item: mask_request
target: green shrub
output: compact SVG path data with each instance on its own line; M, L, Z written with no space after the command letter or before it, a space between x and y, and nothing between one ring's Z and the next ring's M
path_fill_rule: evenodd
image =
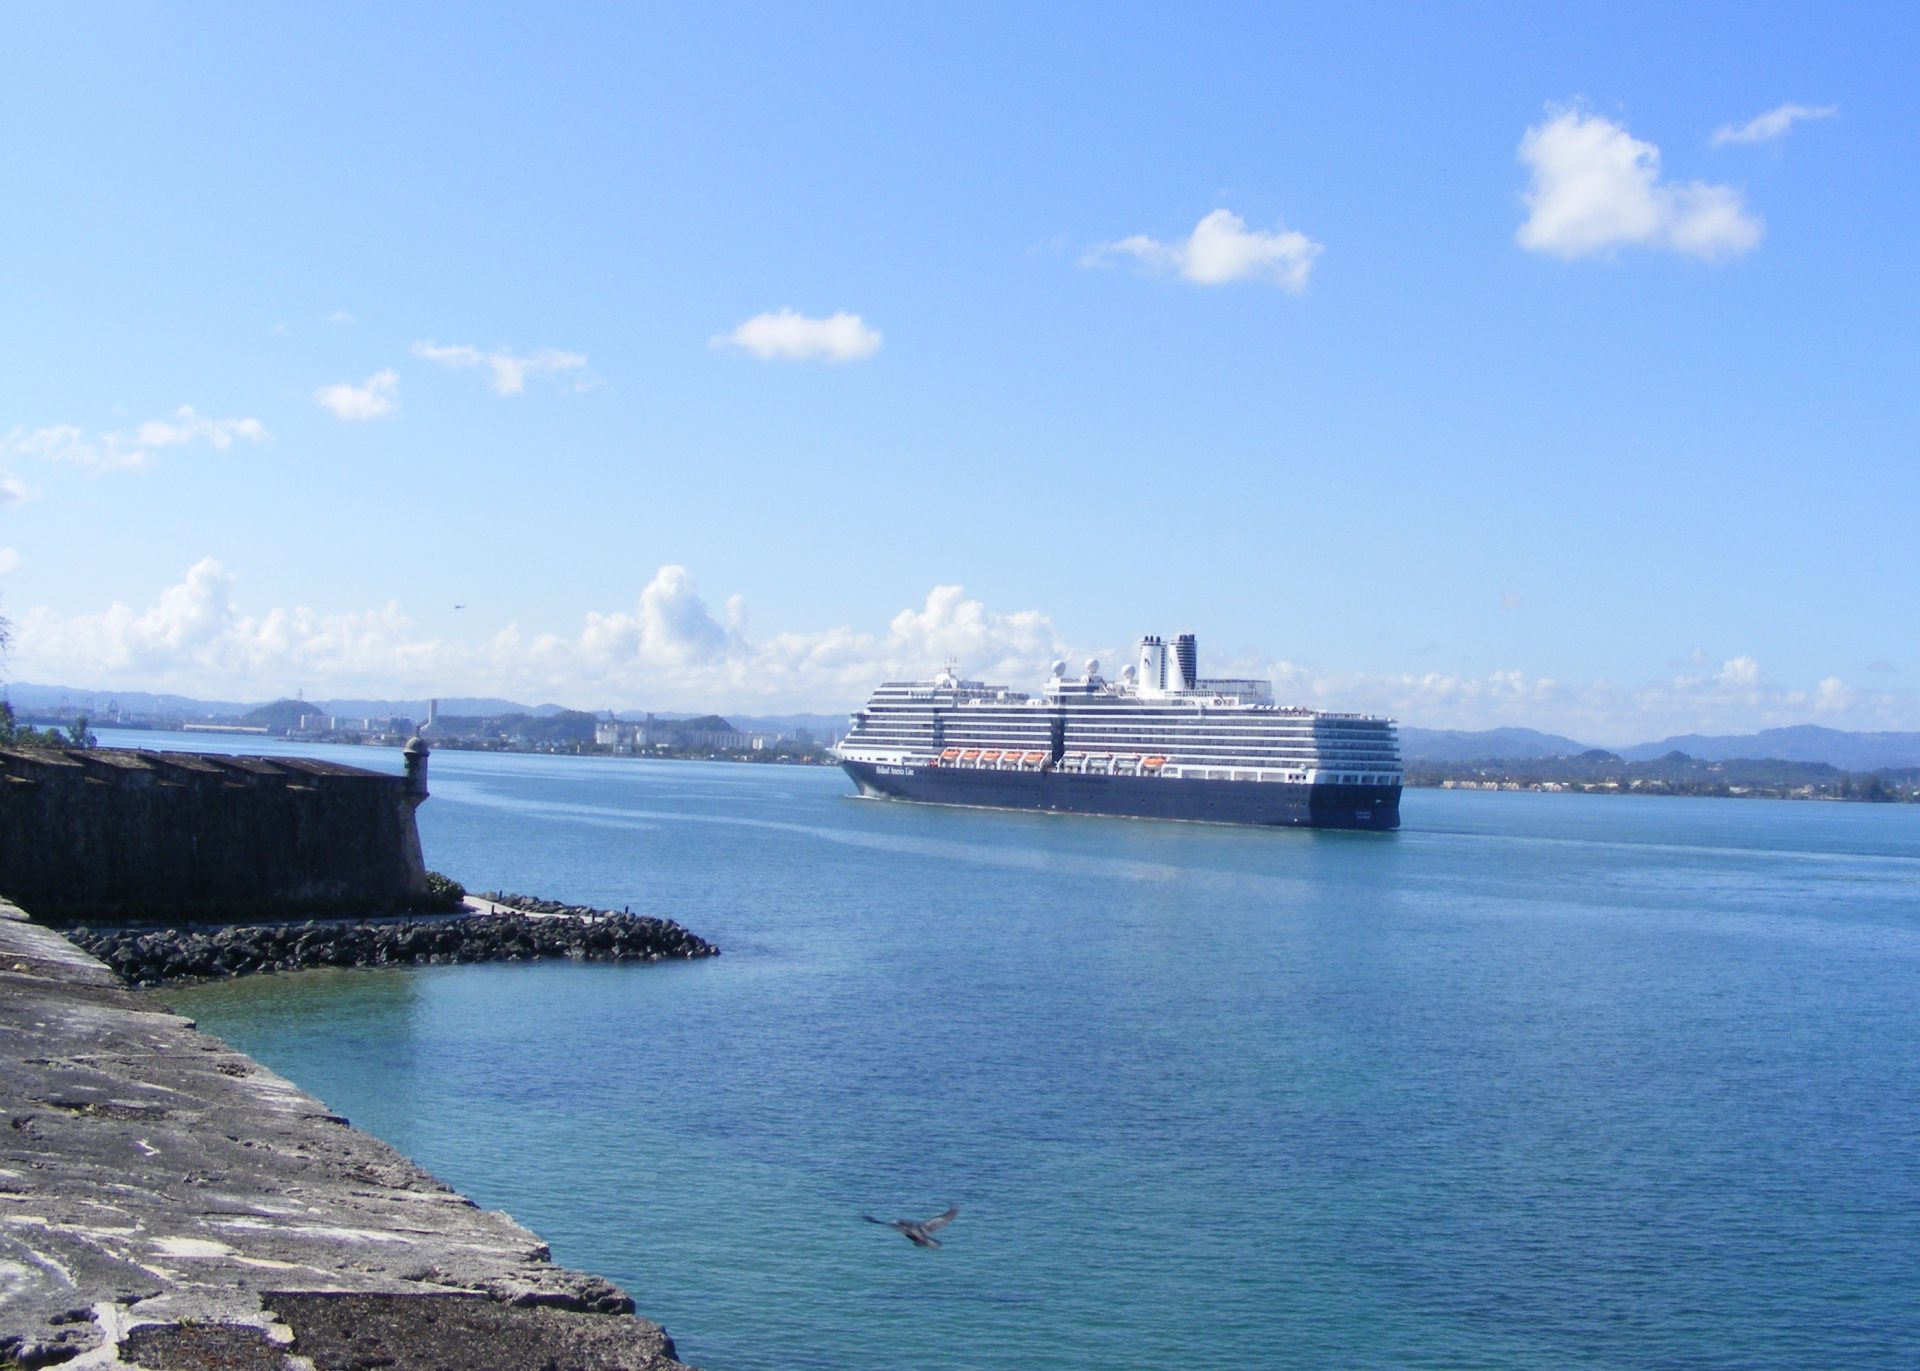
M430 909L450 912L460 908L467 892L461 883L438 872L428 871L427 876L428 893L425 906Z

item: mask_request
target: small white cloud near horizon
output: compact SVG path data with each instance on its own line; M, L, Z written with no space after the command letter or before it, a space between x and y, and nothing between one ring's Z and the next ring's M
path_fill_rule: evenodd
M138 468L146 463L153 449L181 446L203 441L224 452L238 439L260 443L272 437L256 418L212 419L198 414L192 405L182 405L169 418L145 421L131 432L117 431L91 437L76 425L61 424L30 431L18 426L0 438L0 458L23 457L81 466L97 470ZM0 483L0 490L10 493L12 502L25 498L25 489L10 476Z
M391 414L398 408L398 374L390 368L374 374L358 387L344 382L323 386L314 392L313 401L342 421L352 422L367 421Z
M1567 259L1613 255L1620 247L1633 246L1671 251L1710 262L1745 254L1761 241L1764 221L1746 210L1740 192L1731 186L1694 182L1682 184L1660 180L1660 151L1655 145L1633 138L1621 124L1577 109L1562 109L1526 131L1517 152L1531 171L1531 183L1522 196L1530 213L1514 235L1522 248Z
M18 569L22 565L23 560L17 549L10 547L0 547L0 576Z
M0 475L0 506L24 503L33 497L34 492L16 477L10 474Z
M470 345L440 345L428 339L412 343L411 355L452 368L485 367L490 371L489 387L499 395L523 394L528 376L557 374L586 367L586 356L549 347L527 355L516 355L503 348L488 352Z
M1261 281L1298 295L1305 290L1312 267L1325 247L1295 229L1249 230L1241 217L1222 207L1204 216L1185 240L1166 244L1139 233L1115 242L1095 245L1082 257L1082 266L1100 266L1115 257L1131 257L1148 269L1205 286L1244 281Z
M859 315L842 311L822 318L810 318L788 307L759 314L738 325L731 333L714 337L710 344L748 352L763 360L823 360L836 363L872 357L882 346L882 332L867 325Z
M1751 144L1770 141L1784 136L1796 122L1834 117L1839 113L1839 105L1811 106L1788 102L1755 117L1742 125L1724 125L1715 130L1710 139L1711 145L1716 147L1728 144Z

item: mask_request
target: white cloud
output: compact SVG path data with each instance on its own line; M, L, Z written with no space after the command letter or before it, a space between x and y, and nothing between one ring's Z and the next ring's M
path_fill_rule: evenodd
M0 548L0 574L6 574L18 569L22 564L22 559L17 550L11 547Z
M1092 248L1082 259L1083 265L1099 265L1114 257L1133 257L1151 270L1174 274L1194 283L1210 285L1249 280L1270 283L1295 294L1305 290L1313 264L1324 247L1296 230L1248 230L1242 218L1225 209L1218 209L1203 217L1186 240L1166 244L1141 234Z
M63 671L77 670L107 685L152 680L161 688L240 688L272 695L308 678L359 682L408 677L437 645L417 641L395 603L369 612L322 615L303 608L271 610L259 617L244 614L235 602L235 580L213 557L194 563L179 582L162 590L150 606L138 610L117 602L99 613L62 618L40 607L26 611L16 623L15 677L34 672L59 680Z
M454 641L421 634L396 602L371 610L328 613L300 606L251 612L240 606L237 580L213 558L203 558L143 609L117 603L96 613L65 617L39 607L19 615L12 666L15 677L248 698L288 692L296 686L331 694L384 695L476 691L527 699L579 701L586 707L840 709L859 703L879 679L927 675L953 656L971 673L998 680L1037 682L1051 659L1064 651L1044 614L994 614L956 587L938 587L918 606L902 610L883 633L867 633L844 627L749 638L745 604L734 596L716 617L685 567L660 567L627 609L587 613L576 629L526 632L511 622L478 639Z
M11 475L0 475L0 506L23 503L32 498L33 492L19 479Z
M833 362L863 359L878 352L883 335L855 314L840 312L824 318L811 318L787 308L754 316L737 326L731 333L711 339L714 346L729 346L749 352L764 360L801 360L822 359Z
M398 406L398 375L391 368L374 374L358 387L344 382L321 387L314 394L314 402L342 421L365 421L391 414Z
M355 316L343 309L333 311L328 317L328 322L335 325L350 325L356 322Z
M581 707L775 712L840 710L860 704L878 681L926 677L951 657L966 676L1025 690L1039 685L1052 659L1099 656L1112 668L1124 655L1068 645L1042 611L995 612L957 586L938 586L875 632L846 626L750 635L745 602L731 596L716 614L685 567L660 567L625 608L586 613L573 627L497 625L458 641L424 634L396 601L364 610L322 611L300 606L253 611L241 606L239 581L212 558L202 558L142 609L116 603L97 613L63 616L41 607L18 613L11 673L16 679L69 682L86 687L167 690L213 698L267 698L304 686L311 693L365 697L491 694L528 701L555 700ZM1270 678L1281 702L1390 715L1417 727L1477 729L1513 724L1557 732L1589 744L1615 746L1689 732L1736 733L1811 721L1851 729L1920 729L1920 696L1911 690L1858 690L1831 674L1809 687L1776 684L1750 655L1635 687L1602 681L1570 682L1514 669L1475 674L1437 672L1348 672L1217 654L1202 662L1205 673Z
M415 341L411 348L412 355L444 366L460 368L483 366L491 371L490 386L498 395L522 394L529 375L550 375L586 367L587 359L584 355L548 348L521 357L502 348L488 353L469 345L441 345L429 340Z
M1565 109L1525 132L1518 156L1531 170L1532 182L1523 196L1530 214L1514 235L1523 248L1569 259L1610 255L1623 245L1663 249L1712 261L1737 255L1756 247L1763 233L1762 221L1745 210L1740 191L1725 185L1662 182L1658 147L1633 138L1624 128L1603 117Z
M176 446L203 439L219 450L225 451L237 437L256 442L265 440L269 436L259 421L252 419L211 420L198 415L191 406L181 406L171 420L152 420L141 424L135 432L135 442L141 448Z
M1818 684L1813 698L1813 709L1821 714L1843 714L1852 710L1860 701L1860 692L1848 687L1840 678L1831 676L1822 679Z
M1724 125L1714 131L1711 138L1712 145L1717 147L1728 143L1749 144L1774 140L1785 135L1796 121L1831 118L1839 113L1838 105L1810 106L1793 103L1785 103L1774 109L1757 116L1742 125Z
M92 436L75 425L55 425L31 431L18 426L0 438L0 457L23 457L100 469L131 468L144 465L153 449L186 445L203 441L223 452L238 439L261 443L271 436L257 419L212 419L198 414L192 406L184 405L169 418L145 421L130 433L118 431ZM21 498L21 488L8 477L15 499Z
M54 425L30 431L18 425L0 441L0 456L23 457L88 466L137 465L110 455L99 440L91 438L79 427L71 425Z

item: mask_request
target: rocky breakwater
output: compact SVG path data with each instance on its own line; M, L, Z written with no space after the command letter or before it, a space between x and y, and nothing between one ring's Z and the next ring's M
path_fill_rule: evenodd
M115 979L102 964L0 899L0 1286L0 1367L133 1366L180 1371L363 1371L367 1368L617 1371L682 1371L661 1328L634 1316L631 1298L602 1278L554 1265L543 1242L505 1214L480 1209L383 1143L350 1127L317 1099Z
M172 982L321 967L427 965L564 958L578 961L653 962L717 956L718 948L671 920L567 905L518 895L474 902L479 911L443 917L369 920L312 920L288 923L176 928L68 929L66 935L132 985L151 987Z

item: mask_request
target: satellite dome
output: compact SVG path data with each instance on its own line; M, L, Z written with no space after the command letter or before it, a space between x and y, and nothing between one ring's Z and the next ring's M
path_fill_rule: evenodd
M1063 660L1055 660L1052 664L1051 671L1051 675L1056 678L1060 678L1064 676L1066 669L1066 662Z
M1085 675L1090 679L1098 674L1099 664L1098 659L1094 658L1088 658L1085 664Z

